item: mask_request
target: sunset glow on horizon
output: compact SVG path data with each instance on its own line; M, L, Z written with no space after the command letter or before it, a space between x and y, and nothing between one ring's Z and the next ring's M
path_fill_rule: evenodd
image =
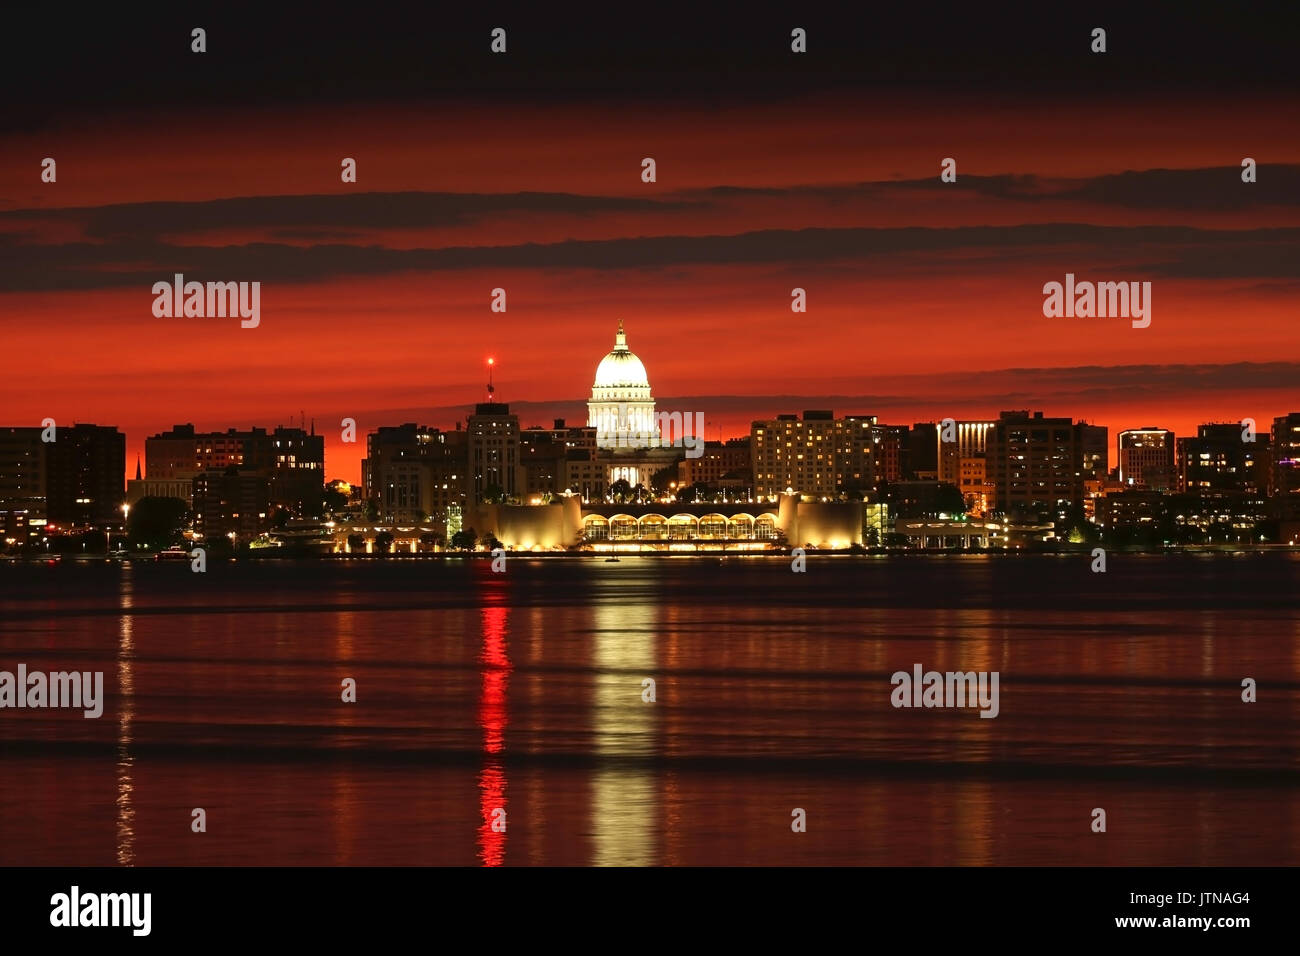
M477 355L525 427L560 417L582 423L592 375L621 318L662 407L703 410L710 438L747 434L750 420L825 406L901 424L940 418L994 418L1002 409L1031 408L1121 428L1155 423L1187 435L1201 422L1277 416L1294 410L1297 202L1300 132L1276 122L1276 102L1198 101L1192 126L1185 109L1158 101L1081 103L1069 112L1029 97L998 101L826 94L773 104L737 105L722 123L685 101L466 109L464 105L347 107L131 118L10 135L0 145L0 237L8 248L0 289L9 354L8 418L18 424L54 419L119 425L127 434L130 473L147 437L182 421L217 430L313 421L327 441L327 476L357 482L365 445L339 442L339 421L352 416L361 432L407 420L450 429L483 394ZM1043 317L1043 285L1069 274L1102 281L1152 281L1153 324L1135 330L1123 319ZM228 318L154 318L149 287L178 273L200 281L260 281L263 319L255 330ZM1245 185L1221 142L1249 143L1260 181ZM243 149L214 151L199 129L242 125ZM40 184L32 156L58 156L58 184ZM957 159L957 183L939 182L939 159ZM357 159L358 183L339 182L342 157ZM791 314L791 289L806 289L808 312ZM640 181L641 157L656 158L657 182ZM491 311L494 288L507 292L507 311Z

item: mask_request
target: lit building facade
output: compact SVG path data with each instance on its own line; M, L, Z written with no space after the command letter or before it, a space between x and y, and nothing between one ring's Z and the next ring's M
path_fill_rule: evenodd
M1273 500L1273 513L1280 522L1280 540L1290 541L1300 538L1300 411L1275 418L1271 429L1269 490Z
M1153 427L1122 430L1117 437L1117 464L1120 482L1127 487L1163 492L1175 489L1178 483L1175 452L1176 448L1174 433L1170 430Z
M593 453L576 451L570 453L564 464L565 472L564 482L566 489L586 500L599 500L604 498L608 490L609 480L609 466L605 459Z
M126 502L133 506L144 497L174 498L184 502L190 502L192 498L192 479L175 478L159 479L146 479L142 477L141 464L138 457L135 478L127 482Z
M406 522L429 519L445 521L450 506L464 504L468 495L467 433L459 429L450 432L406 422L402 426L382 427L367 436L367 457L361 462L365 498L374 503L380 520Z
M617 483L625 482L630 489L640 486L649 490L654 474L675 463L683 454L682 448L665 447L661 439L654 401L644 364L629 348L621 320L615 338L615 347L598 364L588 408L588 427L595 430L595 450L593 458L600 466L606 492ZM568 475L579 480L575 489L591 487L593 483L582 479L582 475Z
M1258 434L1253 442L1243 441L1243 427L1237 423L1208 423L1198 426L1196 436L1176 439L1176 463L1178 488L1182 491L1203 495L1218 494L1251 494L1268 492L1269 435Z
M726 478L729 486L748 488L752 486L752 461L751 438L743 437L725 441L705 442L702 454L695 458L685 457L678 463L677 482L680 487L688 487L697 483L721 486Z
M1270 494L1275 497L1300 496L1300 412L1274 417L1270 437L1271 461L1269 488Z
M267 479L270 506L285 508L299 514L316 514L321 507L324 485L324 437L302 428L280 426L271 431L256 427L246 430L229 429L225 432L197 432L192 424L184 424L145 439L145 480L152 481L177 479L188 481L205 472L223 473L231 467L261 475Z
M1042 412L1004 411L987 435L987 475L994 485L997 511L1018 511L1060 517L1071 508L1083 504L1087 483L1104 476L1107 459L1107 430L1103 427L1074 422L1068 417L1045 418Z
M567 427L564 419L556 419L552 428L533 426L523 430L520 435L520 458L524 470L525 486L522 497L529 502L563 493L571 487L576 493L587 494L595 484L600 488L597 493L603 495L607 477L602 471L594 483L586 473L578 475L576 485L570 474L568 466L570 461L593 462L597 452L596 440L597 430L593 427Z
M628 349L626 336L621 320L615 338L615 347L599 362L588 406L588 426L596 428L596 444L599 449L640 449L659 446L659 438L655 416L655 406L646 370L640 359Z
M995 488L988 478L986 464L987 436L996 423L989 421L956 421L952 423L951 441L944 441L946 431L942 424L938 428L939 445L937 454L938 480L958 487L963 494L969 513L986 514L993 506Z
M527 481L520 460L520 429L517 415L511 414L507 403L477 403L474 413L467 418L468 461L471 484L469 498L474 502L484 501L488 491L498 490L508 499L522 495Z
M845 549L863 544L864 506L862 502L803 502L798 495L781 495L776 502L716 504L585 504L576 496L564 496L551 504L534 506L476 505L464 517L465 526L475 528L481 537L493 536L511 550L547 550L577 548L599 551L631 552L758 551L779 549L789 544L821 549Z
M829 410L805 410L802 420L793 415L781 415L775 419L752 422L750 437L755 498L773 499L789 490L808 498L856 497L866 494L875 484L875 416L847 416L836 420Z
M874 468L876 485L903 480L909 476L911 430L905 425L877 425L872 429L875 452Z

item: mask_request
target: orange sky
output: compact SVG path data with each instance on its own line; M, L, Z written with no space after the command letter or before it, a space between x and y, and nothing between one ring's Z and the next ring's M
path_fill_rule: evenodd
M6 353L3 425L35 424L45 417L117 425L127 432L130 473L146 436L183 421L208 429L286 424L303 409L327 437L327 475L356 481L363 447L338 443L339 420L353 416L361 430L410 420L451 428L460 408L483 398L483 358L496 356L498 398L518 406L525 425L583 419L594 370L622 318L663 410L703 411L710 436L745 433L750 418L816 407L879 415L887 422L994 416L1003 408L1029 408L1103 423L1117 429L1156 423L1186 434L1202 421L1268 418L1298 409L1296 313L1300 143L1291 102L1257 98L1038 102L932 94L890 99L842 93L744 105L696 102L348 107L122 116L52 125L0 139L0 321ZM1042 286L1069 273L1100 281L1152 281L1152 326L1138 330L1122 319L1044 318ZM261 326L242 330L237 319L153 317L151 285L180 271L193 280L262 282ZM339 182L341 157L358 159L358 184ZM1259 160L1259 183L1240 182L1241 157ZM958 183L939 183L939 160L957 158ZM42 157L58 159L58 183L39 182ZM790 313L790 289L807 289L808 313ZM657 159L658 182L640 182L641 157ZM489 312L490 290L507 289L508 312Z

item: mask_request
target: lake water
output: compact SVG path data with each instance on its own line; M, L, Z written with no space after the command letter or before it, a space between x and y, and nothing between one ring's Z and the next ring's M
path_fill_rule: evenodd
M1280 552L1235 555L1111 555L1105 575L1090 572L1091 557L955 555L810 559L806 574L791 573L788 559L510 559L503 575L483 561L212 562L204 575L179 564L84 562L0 565L0 670L103 670L107 697L102 718L85 720L79 711L0 709L0 865L327 864L1050 864L1275 865L1300 863L1300 557ZM977 710L893 708L891 673L924 669L999 672L1000 715L982 720ZM1258 681L1258 703L1241 702L1244 677ZM1107 833L1091 832L1094 807L1107 811ZM206 810L206 833L191 832L192 809ZM356 703L341 701L343 679L356 680ZM791 832L794 809L806 811L806 833ZM643 702L643 679L655 680L655 702Z

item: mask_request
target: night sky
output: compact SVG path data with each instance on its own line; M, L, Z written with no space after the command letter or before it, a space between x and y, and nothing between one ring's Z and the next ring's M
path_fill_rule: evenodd
M130 472L146 436L180 421L211 429L288 424L303 411L327 437L327 476L358 480L364 446L338 443L340 418L355 417L359 432L408 420L448 428L484 395L486 356L496 357L497 399L511 403L526 427L561 416L582 424L595 367L624 319L630 347L645 361L660 410L704 411L710 437L747 433L750 419L818 407L900 423L1038 408L1119 428L1157 424L1187 435L1203 420L1267 419L1299 408L1300 78L1294 24L1243 14L1015 14L1016 23L916 6L900 12L713 19L630 5L598 16L333 14L181 13L132 22L130 14L12 20L0 74L7 92L0 118L0 329L4 358L3 425L37 425L42 418L116 425L127 432ZM1124 319L1044 318L1042 285L1070 273L1096 281L1151 281L1152 325L1139 331ZM241 330L238 319L153 317L151 285L178 272L195 281L261 281L261 327ZM509 31L505 56L488 52L492 27ZM808 30L808 54L790 53L790 29ZM790 313L790 289L807 289L808 314ZM1108 53L1090 54L1090 31L1106 27ZM206 27L208 53L190 53L192 27ZM340 182L341 158L357 159L358 183ZM58 183L40 182L42 158L58 160ZM957 183L938 181L943 157L957 159ZM508 312L489 312L492 288L507 289ZM1241 183L1242 158L1258 160L1258 183ZM645 156L657 160L657 183L640 181Z

